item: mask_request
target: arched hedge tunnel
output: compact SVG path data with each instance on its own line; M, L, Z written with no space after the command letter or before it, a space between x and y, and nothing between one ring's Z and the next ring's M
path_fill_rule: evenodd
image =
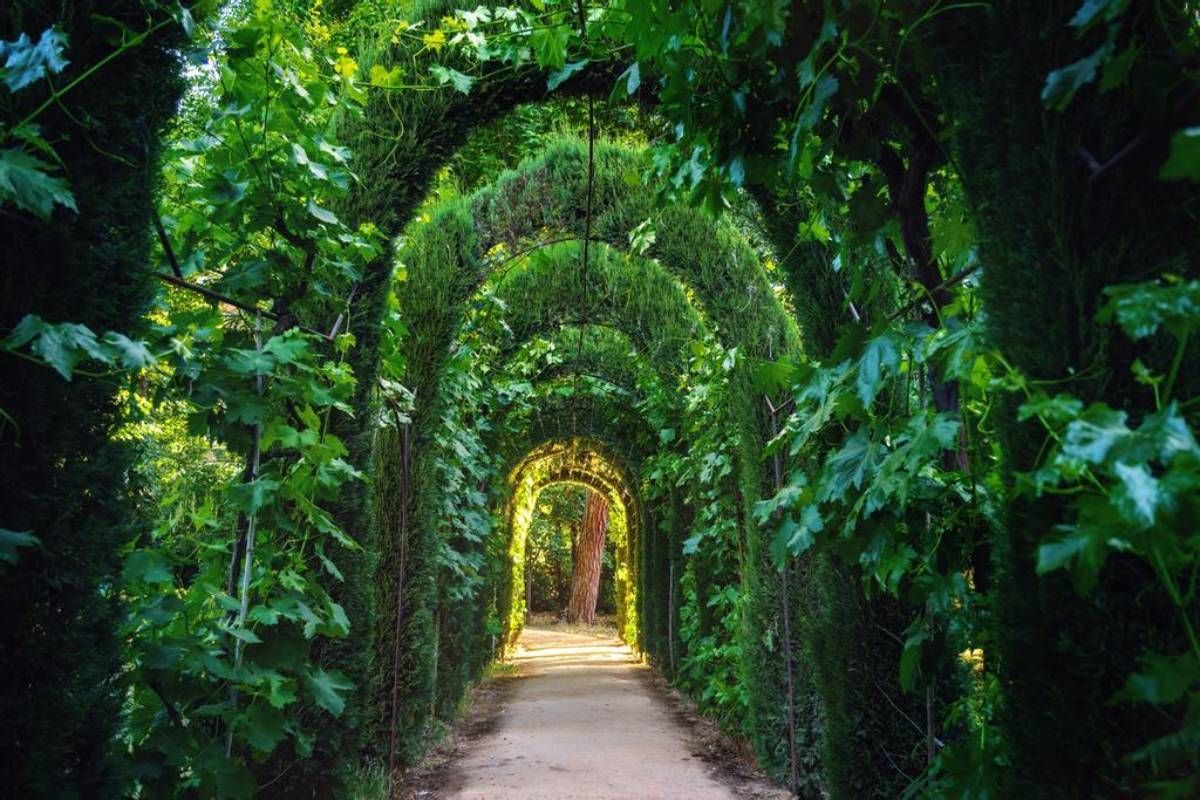
M527 529L539 494L566 483L607 498L616 552L618 630L632 648L802 798L1192 796L1200 790L1197 489L1198 291L1197 23L1193 4L1070 0L934 4L624 2L532 3L461 10L452 0L211 3L16 0L0 11L4 123L0 128L0 512L1 785L28 797L356 796L349 786L415 764L522 627ZM523 161L494 143L519 141Z
M847 714L875 720L883 716L870 698L834 697L842 683L795 664L807 654L806 633L785 631L781 597L791 582L790 611L814 632L846 624L862 627L865 642L877 637L862 611L816 618L835 592L856 593L854 575L815 563L781 578L749 509L771 491L769 464L763 453L772 426L753 379L754 364L800 352L800 334L759 254L732 225L679 205L657 210L646 193L625 178L644 169L640 154L616 145L597 143L590 257L585 265L587 144L564 139L492 184L434 209L404 232L398 256L406 271L395 291L407 329L403 343L408 385L418 397L410 432L385 429L375 439L373 542L380 558L357 575L373 586L374 642L329 663L345 670L365 661L375 665L362 702L370 710L347 735L380 744L395 738L402 763L421 753L430 719L451 714L466 687L521 626L523 599L518 592L525 515L544 484L570 480L600 490L621 508L626 525L622 565L630 582L622 589L621 628L632 644L671 677L687 659L680 607L723 585L744 596L735 626L702 608L694 614L699 633L739 654L733 659L746 701L731 704L726 723L748 733L764 763L779 774L794 757L816 760L829 744L822 703L838 702ZM725 488L735 499L729 523L733 561L702 568L683 554L690 519L701 512L676 491L649 511L638 497L639 473L662 448L687 448L687 441L662 442L637 392L638 381L678 384L689 370L691 349L704 343L731 351L725 423L732 453ZM449 499L445 472L447 419L454 430L475 430L469 446L485 456L473 490ZM566 449L567 464L608 452L599 462L619 466L617 483L592 468L529 484L531 458L550 442ZM486 382L519 371L528 388L491 399L467 398L448 378L469 373ZM447 597L438 554L448 549L471 559L472 591ZM467 508L482 531L467 536L445 523L448 508ZM654 227L652 241L633 252L630 232L648 219ZM539 341L558 355L529 370L530 351ZM793 702L781 706L779 688L789 680L796 685ZM829 674L845 669L845 661L829 660Z

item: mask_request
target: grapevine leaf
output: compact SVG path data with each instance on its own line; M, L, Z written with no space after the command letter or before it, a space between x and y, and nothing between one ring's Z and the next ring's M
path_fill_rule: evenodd
M308 213L313 217L319 221L326 224L335 225L339 224L338 217L333 212L318 205L310 199L307 205Z
M878 465L881 446L871 439L868 428L864 426L860 428L845 442L841 448L827 459L818 491L818 500L822 501L843 499L852 487L856 489L861 488L867 475L872 474Z
M77 211L75 200L65 181L50 174L53 169L51 165L18 148L0 149L0 201L6 201L45 220L49 220L55 204Z
M132 340L119 332L107 332L104 337L104 343L114 349L124 367L131 369L140 369L154 364L156 360L144 342Z
M544 68L559 69L563 68L566 62L567 47L571 32L565 24L558 24L539 28L533 31L528 39L538 65Z
M469 94L475 81L474 77L463 73L457 70L439 65L430 66L430 70L440 85L450 85L457 91L463 94Z
M1127 415L1124 411L1113 410L1106 405L1097 403L1092 405L1078 418L1068 425L1063 445L1063 454L1069 457L1077 458L1089 463L1100 464L1104 462L1112 450L1128 440L1131 433L1125 423Z
M1177 336L1200 325L1200 281L1191 280L1165 284L1150 282L1120 285L1107 288L1104 293L1110 298L1097 314L1098 321L1108 323L1115 319L1127 335L1137 340L1153 335L1161 327L1165 327L1173 334Z
M69 63L62 55L68 39L65 34L53 28L43 30L37 42L33 42L25 32L13 41L0 41L0 59L4 60L0 70L0 77L11 92L16 92L45 77L50 73L60 73Z
M1060 393L1053 397L1043 395L1037 396L1020 406L1018 410L1018 420L1023 421L1036 417L1044 418L1049 424L1059 424L1066 423L1080 415L1083 409L1083 403L1079 399L1064 393Z
M557 89L561 84L586 67L589 62L587 59L577 61L569 62L562 68L553 72L548 76L547 85L547 89L550 91Z
M630 66L620 77L624 77L626 94L631 96L636 93L640 86L641 79L639 63L635 61Z
M152 584L170 584L174 581L168 560L162 553L156 551L143 549L134 551L127 556L125 560L122 573L125 581Z
M321 669L315 669L308 672L305 676L305 683L315 702L321 707L327 710L335 716L340 716L345 707L345 698L338 693L353 689L353 684L341 673L337 671L331 673Z
M805 131L813 129L820 121L827 101L837 92L839 85L838 79L827 73L818 79L808 104L798 118L796 125L798 131Z
M894 371L899 365L899 353L893 339L887 335L882 335L868 342L859 361L856 384L858 396L866 407L872 403L881 387L883 374L887 371Z
M286 737L285 720L282 714L270 704L258 703L249 707L242 716L247 741L256 749L264 753L269 753L273 751L276 745Z
M1128 464L1119 461L1115 466L1115 473L1120 482L1112 495L1114 505L1126 520L1144 527L1153 525L1160 500L1158 481L1143 464Z
M1112 47L1111 43L1106 43L1088 56L1052 72L1048 75L1042 91L1041 97L1044 105L1052 110L1061 112L1067 108L1078 90L1094 81L1098 70L1111 53Z
M256 512L273 499L280 486L278 481L265 478L240 484L231 488L231 493L238 509L248 514L252 514Z

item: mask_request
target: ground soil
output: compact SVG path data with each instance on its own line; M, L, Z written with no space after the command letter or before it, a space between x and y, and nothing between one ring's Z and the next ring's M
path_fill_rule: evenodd
M763 780L746 749L694 713L687 701L669 690L653 670L638 661L610 630L588 630L573 626L550 625L525 628L511 663L511 669L477 687L463 718L420 767L408 774L399 797L420 800L531 798L684 798L704 800L787 798L789 794Z

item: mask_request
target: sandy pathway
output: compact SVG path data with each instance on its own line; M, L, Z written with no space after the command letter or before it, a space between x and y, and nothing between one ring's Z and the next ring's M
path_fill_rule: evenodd
M451 798L684 798L706 800L734 798L734 794L710 775L710 768L690 751L686 735L659 700L652 695L644 679L646 667L636 662L627 647L612 638L526 627L515 659L523 672L493 732L476 742L452 768L446 788Z

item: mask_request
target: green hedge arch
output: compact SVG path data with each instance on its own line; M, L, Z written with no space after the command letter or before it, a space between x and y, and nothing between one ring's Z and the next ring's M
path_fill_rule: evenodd
M587 224L585 202L587 154L583 142L563 141L552 146L545 155L501 176L494 184L446 206L406 237L400 254L408 276L397 295L410 332L405 345L410 385L422 397L434 392L450 341L461 320L464 300L488 280L496 294L521 301L512 304L514 339L519 342L548 326L585 322L576 310L588 307L593 315L618 308L584 296L583 281L565 261L580 249L578 241L542 247L518 270L509 261L514 253L550 238L581 239ZM664 343L673 340L674 348L699 335L707 320L727 347L738 347L750 360L772 358L800 350L799 331L779 299L754 250L728 222L715 222L693 209L678 207L656 211L646 193L627 179L645 166L638 153L601 142L598 147L592 227L597 253L588 266L591 293L599 286L627 299L604 323L615 326L631 318L655 335L636 335L636 345L655 363L670 361ZM761 450L766 437L766 418L754 398L748 365L735 375L739 440L743 443L738 466L741 497L739 527L745 534L748 558L755 566L742 572L749 596L744 676L754 689L759 743L777 740L780 730L774 680L759 675L779 675L785 656L754 643L762 638L749 633L779 624L773 567L747 511L764 490ZM629 248L630 230L648 219L656 234L643 258L682 280L687 288L673 290L665 277L647 287L645 278L631 279L627 256L613 256L610 251ZM649 304L645 297L665 298L681 292L698 311L679 313ZM394 582L380 576L375 599L382 610L396 605L385 588ZM381 528L378 534L385 572L389 533ZM436 402L417 412L418 452L423 418ZM375 653L386 653L393 638L382 634ZM499 267L508 271L495 279L489 273Z
M585 325L566 325L530 340L514 350L499 370L503 375L519 375L517 359L530 360L535 352L541 354L541 362L529 380L537 380L576 374L594 377L631 392L638 393L640 380L656 385L661 384L661 377L646 360L633 341L621 330L592 321Z
M469 97L437 92L425 97L379 98L361 120L351 123L344 137L358 155L358 170L364 178L345 209L345 218L377 220L386 234L398 233L430 186L433 175L475 127L545 96L545 73L531 67L478 83ZM648 255L668 262L674 252L687 263L667 265L681 268L719 331L738 336L739 346L749 359L773 359L800 349L800 338L794 322L779 304L755 254L733 231L686 208L663 211L654 221L658 238ZM785 654L762 644L762 630L780 627L778 588L766 547L748 519L748 510L762 494L766 475L758 458L768 427L761 403L753 401L751 373L748 367L737 374L739 405L734 414L749 458L739 458L740 527L746 530L747 553L756 568L746 571L749 597L746 618L745 678L754 685L755 747L769 764L779 760L770 753L787 727L780 714L774 688L781 683ZM441 231L440 241L426 241L423 246L445 250L477 247L487 230L513 230L512 238L536 238L532 214L513 217L508 209L530 209L537 197L526 190L538 182L518 179L502 192L494 185L489 198L477 197L483 210L489 210L486 228L475 229L467 212ZM595 235L626 248L631 227L643 221L649 198L632 198L625 165L637 165L637 156L611 159L601 146L600 158L619 167L597 176L601 209L595 214ZM424 341L416 346L434 358L410 360L415 384L429 386L436 375L436 355L451 332L456 309L449 298L463 295L463 283L477 280L473 269L447 275L448 281L430 288L427 301L414 304L421 315ZM354 365L363 387L358 420L369 419L377 357L377 336L372 332L389 289L392 261L381 257L364 278L354 329L365 331ZM559 91L607 95L619 66L608 64L586 68ZM579 231L584 223L582 191L555 193L573 213L547 217L555 231ZM561 187L583 185L582 150L578 144L559 155ZM341 433L358 463L367 463L373 440L360 421ZM368 521L358 508L347 506L340 515L344 526L367 540ZM449 2L423 4L416 16L434 21L453 8ZM605 198L622 199L623 211L604 212Z
M502 618L505 623L504 640L511 646L522 629L525 615L524 570L526 538L529 524L538 495L546 487L562 483L572 483L590 488L607 499L614 515L611 520L616 548L618 629L624 640L636 646L637 635L636 589L638 578L637 562L633 555L642 536L642 510L632 473L602 440L575 437L567 439L550 439L535 447L509 472L506 483L512 490L504 512L503 536L508 543L508 559L503 597Z
M387 678L398 653L406 680L396 693L404 710L397 735L406 742L405 758L417 753L430 708L453 704L463 682L451 683L439 698L435 685L436 661L435 521L440 502L440 488L432 478L431 424L443 413L445 399L439 395L437 378L412 383L419 397L429 397L414 413L410 457L411 492L405 508L395 507L395 480L376 479L376 545L381 558L375 580L375 601L380 609L398 609L400 552L410 579L406 579L398 649L394 612L379 614L375 626L373 727L384 726L382 739L390 738L390 716L383 712ZM598 251L589 262L592 315L621 330L651 353L663 370L682 371L682 349L689 337L703 333L703 321L690 302L685 289L660 266ZM545 249L511 269L489 289L510 311L508 323L514 337L500 349L501 358L511 354L526 340L556 328L580 308L583 270L577 244L566 243ZM444 260L424 261L426 257L448 256L441 224L457 232L463 224L462 203L456 203L419 229L404 252L409 278L446 269ZM435 348L427 329L410 320L405 348L410 367L422 362L426 375L442 371L450 345L448 338ZM381 443L375 468L393 479L400 471L384 462L404 456L402 444L393 435ZM452 328L444 306L427 313L425 321L444 334ZM464 295L457 304L461 316L469 295ZM433 364L418 360L429 355L437 359ZM424 286L445 285L445 281L430 281Z

